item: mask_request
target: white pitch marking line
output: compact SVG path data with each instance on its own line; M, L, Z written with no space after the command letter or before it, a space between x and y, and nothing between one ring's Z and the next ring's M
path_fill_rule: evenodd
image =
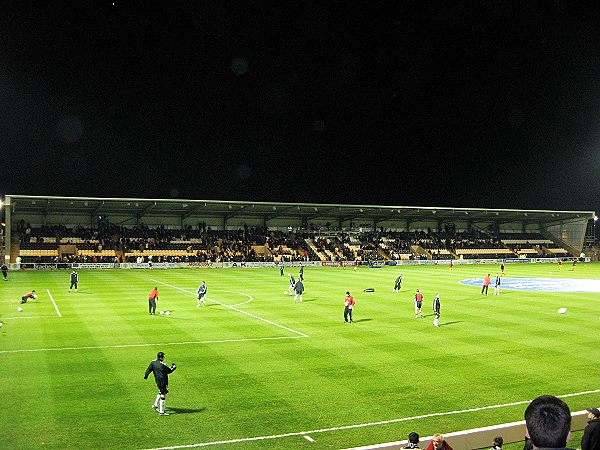
M254 300L254 298L248 294L247 294L240 292L233 291L219 290L214 290L212 291L223 292L234 293L239 294L243 296L245 296L249 298L249 300L236 304L232 305L230 305L235 307L243 305L250 302Z
M240 339L210 340L202 341L191 341L179 342L157 343L131 344L116 345L94 346L68 347L43 348L33 349L0 350L0 354L7 353L39 352L50 351L77 350L100 349L120 348L139 347L179 345L199 345L204 344L227 343L272 340L295 339L300 339L304 336L283 336L281 337L246 338Z
M22 316L8 317L4 317L3 320L23 319L31 319L50 318L55 318L57 317L53 315L51 316Z
M229 308L235 311L249 316L286 330L292 332L301 336L301 337L308 338L309 336L305 334L300 332L276 323L253 314L223 303L213 299L207 297L207 299L224 307ZM188 293L192 295L196 295L196 293L191 291L186 290L160 281L155 279L151 279L151 280L178 290Z
M428 418L466 413L495 409L526 404L532 402L530 400L516 402L461 410L442 412L388 420L336 427L297 432L293 432L276 435L262 436L200 443L194 444L164 447L149 449L147 450L171 450L187 448L195 448L226 444L273 439L302 435L300 436L326 432L368 427ZM556 397L563 398L577 396L595 393L599 393L600 389L560 395Z
M306 440L310 442L314 442L314 439L307 435L306 435L304 436L303 436Z
M59 317L63 317L62 316L57 306L57 305L50 292L47 288L46 290L53 304L57 314Z

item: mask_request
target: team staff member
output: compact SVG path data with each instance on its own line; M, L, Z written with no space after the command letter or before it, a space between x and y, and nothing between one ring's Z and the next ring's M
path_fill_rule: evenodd
M6 264L3 264L0 268L1 271L3 276L3 280L7 282L8 268Z
M74 269L70 275L70 285L69 292L71 292L73 287L75 287L75 290L77 293L78 289L78 275L76 271Z
M28 299L32 298L33 299L37 299L36 291L34 290L31 291L26 293L22 296L21 300L21 304L27 303Z
M355 299L351 296L349 291L347 291L346 294L344 302L345 307L344 310L344 321L346 322L353 323L353 308L355 304Z
M300 281L304 281L303 275L304 273L304 266L301 264L300 263L299 276Z
M155 315L156 306L156 302L158 299L158 292L157 287L154 287L149 293L148 297L149 303L149 315Z
M156 397L154 404L152 406L153 409L157 410L160 415L164 416L168 416L169 414L165 412L165 400L168 393L168 375L177 368L174 362L170 367L164 363L164 352L158 352L157 359L152 361L145 372L144 379L147 379L150 373L153 372L159 392Z

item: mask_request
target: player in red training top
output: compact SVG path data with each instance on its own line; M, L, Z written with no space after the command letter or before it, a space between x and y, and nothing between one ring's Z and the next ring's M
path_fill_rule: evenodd
M28 299L33 298L33 299L37 299L37 295L34 293L37 291L33 290L31 291L26 293L22 296L21 300L21 304L27 303Z
M481 294L482 294L485 292L486 297L488 294L488 289L491 282L490 274L488 272L487 276L485 276L482 288Z
M414 297L415 309L415 318L424 317L421 310L422 306L423 296L419 289L417 289Z
M157 287L153 287L155 288L151 290L148 295L149 305L149 315L155 315L156 306L156 302L158 299L158 292Z
M351 296L349 291L347 291L346 294L344 301L345 308L344 309L344 321L346 322L353 323L353 306L355 305L355 301L353 297Z

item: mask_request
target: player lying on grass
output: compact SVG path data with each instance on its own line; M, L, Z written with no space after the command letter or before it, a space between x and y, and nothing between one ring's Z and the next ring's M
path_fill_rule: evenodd
M37 299L36 291L34 290L31 291L26 293L21 297L21 304L27 303L27 302L30 298L33 299Z

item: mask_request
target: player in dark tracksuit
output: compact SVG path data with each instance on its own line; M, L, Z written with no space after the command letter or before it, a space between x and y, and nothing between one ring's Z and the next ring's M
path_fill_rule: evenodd
M439 327L439 321L441 305L439 297L439 292L435 297L433 302L434 320L433 325L437 327Z
M403 275L399 275L396 280L395 282L395 286L393 292L395 292L395 293L399 292L401 288L402 280Z
M292 296L295 290L294 287L295 287L296 281L293 276L289 272L289 280L290 284L288 288L288 294Z
M302 295L304 291L304 289L303 282L300 280L295 283L294 290L295 293L294 298L294 304L299 295L300 302L304 301L303 300Z
M74 286L76 293L78 290L78 275L76 271L74 269L70 275L70 286L69 291L70 293L72 289Z
M204 298L207 292L207 288L204 280L201 284L198 288L197 291L197 308L199 308L201 304L204 306L206 306Z
M299 273L299 277L300 281L304 281L303 275L304 273L304 266L300 265Z
M5 281L7 281L8 268L6 264L3 264L0 268L2 272L4 282Z
M154 375L159 392L152 407L153 409L157 410L160 415L165 416L170 415L164 411L166 394L168 394L168 375L177 368L174 362L170 367L164 363L164 352L158 352L157 359L152 361L145 372L144 379L147 379L151 371Z

